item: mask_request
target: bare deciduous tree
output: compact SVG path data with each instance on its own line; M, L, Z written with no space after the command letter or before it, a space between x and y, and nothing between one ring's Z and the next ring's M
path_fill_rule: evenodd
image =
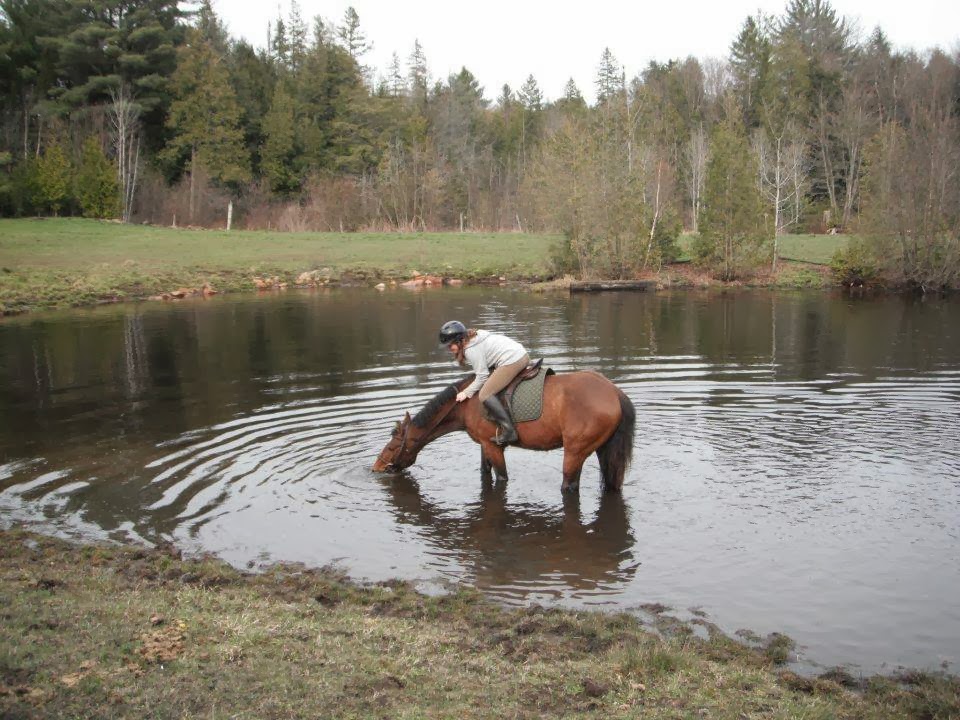
M701 209L701 202L709 150L706 132L701 124L693 132L686 146L686 165L688 173L687 181L689 198L691 205L691 229L694 233L698 232L698 220Z
M774 229L772 271L776 273L778 258L778 239L786 227L792 224L796 215L789 217L788 211L797 201L796 192L801 183L803 155L802 143L797 140L795 127L789 122L781 126L777 134L762 128L757 130L753 139L753 149L756 157L759 174L759 187L761 195L773 213Z
M124 84L117 89L110 91L111 103L109 107L109 114L112 130L112 137L121 194L121 215L124 222L130 222L140 167L140 152L141 138L139 124L140 108L132 99L129 90Z

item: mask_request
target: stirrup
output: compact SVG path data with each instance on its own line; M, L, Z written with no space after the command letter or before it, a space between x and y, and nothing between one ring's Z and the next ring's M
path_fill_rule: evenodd
M498 426L497 432L491 439L494 443L500 447L506 447L518 441L520 437L514 428L512 439L506 441L502 439L502 436L505 432L504 428Z

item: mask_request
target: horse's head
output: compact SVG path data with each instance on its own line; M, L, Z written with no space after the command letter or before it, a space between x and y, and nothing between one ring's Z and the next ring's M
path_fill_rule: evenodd
M401 422L397 422L391 434L391 438L378 456L372 468L373 472L393 472L405 469L414 463L421 446L417 441L420 434L412 421L408 411Z

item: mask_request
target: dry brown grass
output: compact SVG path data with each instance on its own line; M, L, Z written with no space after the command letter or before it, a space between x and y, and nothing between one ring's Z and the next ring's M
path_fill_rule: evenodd
M5 718L84 717L174 718L187 717L313 718L318 717L560 717L589 712L612 718L955 718L960 706L957 679L917 674L905 681L877 678L853 689L834 678L804 678L779 670L770 656L709 629L709 641L687 632L668 632L674 624L663 612L659 636L630 615L533 608L509 610L492 605L468 588L442 597L423 597L401 582L362 587L333 572L280 566L258 575L244 574L212 559L182 560L172 548L153 550L111 546L75 546L16 530L0 533L0 716Z

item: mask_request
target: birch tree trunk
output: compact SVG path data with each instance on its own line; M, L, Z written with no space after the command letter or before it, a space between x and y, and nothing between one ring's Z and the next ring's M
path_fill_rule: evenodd
M707 137L701 125L693 132L687 145L688 185L692 216L691 221L691 231L697 233L699 229L699 216L708 154Z
M140 136L139 123L140 109L132 100L126 87L122 85L118 90L111 90L111 102L109 113L114 152L117 164L117 174L120 188L121 206L121 217L124 222L130 222L137 184L140 159Z

